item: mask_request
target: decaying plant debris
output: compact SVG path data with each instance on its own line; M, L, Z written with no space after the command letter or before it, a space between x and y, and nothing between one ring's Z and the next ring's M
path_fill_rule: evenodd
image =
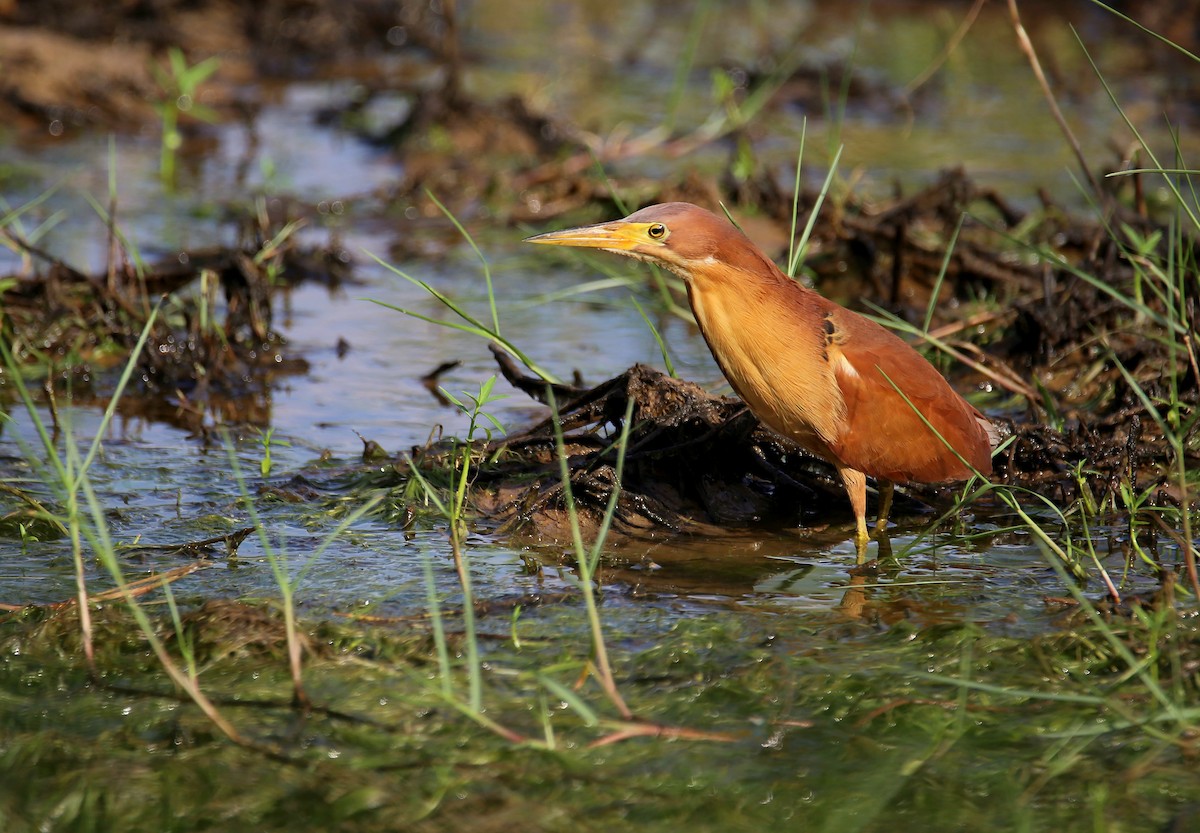
M128 257L114 262L107 274L88 275L2 228L0 235L39 265L32 273L10 276L0 312L0 333L17 362L40 374L52 410L59 390L81 401L107 398L115 376L148 326L148 348L140 352L134 386L122 401L122 407L202 435L217 422L258 425L269 422L268 393L275 377L306 372L308 363L288 350L285 339L273 328L273 298L290 284L318 273L325 281L338 282L346 275L346 265L337 251L303 248L277 228L263 228L247 221L241 249L202 251L142 270Z

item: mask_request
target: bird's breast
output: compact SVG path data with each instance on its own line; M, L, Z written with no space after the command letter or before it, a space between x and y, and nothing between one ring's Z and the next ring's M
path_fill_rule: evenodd
M835 443L846 420L846 406L824 349L824 338L818 310L806 308L803 290L796 284L766 284L744 281L692 279L688 284L689 297L696 320L716 361L735 391L765 425L832 462L839 462L829 448Z

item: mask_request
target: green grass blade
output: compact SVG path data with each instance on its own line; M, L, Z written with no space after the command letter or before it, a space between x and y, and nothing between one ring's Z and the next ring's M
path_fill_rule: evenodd
M558 379L538 366L513 343L488 327L443 293L424 281L409 275L404 271L367 251L369 257L387 270L424 290L458 316L465 324L439 320L380 300L368 298L364 299L381 306L430 323L462 331L489 340L494 341L520 361L532 372L545 381L558 384Z
M822 205L836 175L838 164L845 146L840 144L831 163L826 177L809 216L807 223L798 245L787 265L787 273L789 277L795 278L798 267L806 258L809 241Z
M499 336L500 330L498 312L489 262L477 245L474 239L465 228L454 214L445 207L429 189L425 189L425 193L452 223L475 253L481 263L486 285L488 302L492 320L492 332Z
M677 378L675 368L668 352L666 344L658 329L653 323L637 299L631 296L631 300L649 329L658 345L665 367L669 375Z

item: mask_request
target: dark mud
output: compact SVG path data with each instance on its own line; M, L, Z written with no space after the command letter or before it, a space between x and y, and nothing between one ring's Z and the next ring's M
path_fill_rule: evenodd
M328 72L331 64L369 59L404 45L432 67L459 60L446 52L456 40L452 2L435 13L427 3L358 2L348 5L321 0L259 4L157 0L120 4L82 4L70 0L0 3L0 54L4 55L4 71L0 76L0 111L26 125L57 123L54 135L95 127L133 131L156 118L152 104L157 92L151 62L164 64L167 49L176 46L195 59L219 55L223 70L203 92L202 103L223 107L230 116L255 107L254 96L244 96L246 83L278 77L297 78Z

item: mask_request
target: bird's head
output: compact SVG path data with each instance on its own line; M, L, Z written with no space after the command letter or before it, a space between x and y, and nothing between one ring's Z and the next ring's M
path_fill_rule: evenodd
M620 220L542 234L527 238L526 242L598 249L657 264L674 272L690 282L696 277L715 276L732 268L752 272L772 271L774 266L732 223L690 203L675 202L653 205L642 209Z

